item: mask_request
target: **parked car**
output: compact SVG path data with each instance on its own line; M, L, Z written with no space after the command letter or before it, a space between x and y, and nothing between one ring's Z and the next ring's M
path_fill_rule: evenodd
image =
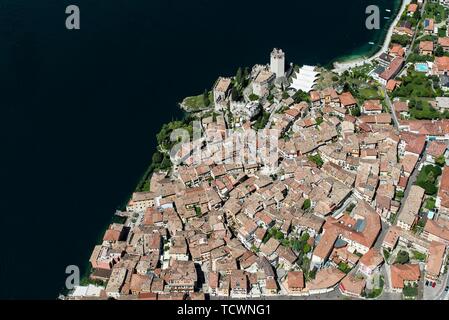
M446 286L445 291L448 292L449 290L449 286Z
M436 286L436 282L433 282L432 284L432 288L435 288Z
M429 282L430 281L426 280L425 285L428 286L429 286Z

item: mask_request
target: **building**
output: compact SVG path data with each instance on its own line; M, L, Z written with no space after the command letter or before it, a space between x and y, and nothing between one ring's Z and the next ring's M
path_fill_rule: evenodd
M346 275L345 273L336 268L326 268L319 270L316 274L315 279L312 280L306 283L306 289L309 295L326 293L332 291Z
M420 277L420 269L418 264L403 264L405 265L397 264L393 264L390 269L392 290L396 292L402 292L405 285L414 285L419 281Z
M446 224L442 224L443 222L440 223L436 221L428 219L427 221L422 234L423 238L424 238L429 241L436 241L446 244L444 245L449 245L449 228Z
M353 275L347 275L341 282L339 286L340 291L344 294L347 295L355 297L361 297L364 291L366 285L366 281L365 279L361 277L357 277Z
M368 276L372 275L375 271L379 270L379 269L382 264L384 260L382 255L378 249L372 248L359 260L359 271L365 275Z
M128 203L126 209L129 212L144 212L147 208L155 206L154 205L154 198L157 196L152 192L134 192L131 199Z
M226 105L227 100L231 91L231 78L228 78L220 77L215 84L213 88L214 105L217 110L222 110Z
M446 258L446 244L435 241L432 241L429 248L429 252L425 268L426 272L426 278L433 281L436 281L444 270L444 262Z
M285 76L285 53L280 49L278 49L274 48L270 56L270 71L276 75L276 79L280 78Z
M449 37L441 37L439 38L438 39L438 44L444 51L445 52L449 52Z
M423 23L424 29L424 33L428 35L431 35L435 33L435 27L434 20L429 18L426 18Z
M436 201L436 205L438 209L440 214L443 214L449 217L449 166L445 166L442 174L440 186L438 193L438 195Z
M433 41L421 41L419 45L419 49L420 55L427 55L431 56L433 53L434 49L434 45Z
M402 67L404 62L404 58L400 57L395 57L392 61L388 67L379 75L378 80L382 85L386 85L389 80L393 78L398 74Z
M362 113L368 115L370 115L381 114L382 112L383 107L380 101L381 100L366 100L363 105L362 108Z
M292 271L288 272L286 280L284 284L289 294L293 295L302 293L305 287L304 275L302 271Z
M260 70L255 79L253 80L252 85L253 93L260 97L262 97L268 94L270 84L272 84L276 77L276 74L270 71L266 70L262 69L264 70Z
M118 268L113 268L111 275L111 276L108 282L105 290L108 297L116 298L116 299L120 297L121 291L128 273L127 269L122 267L120 268L116 267Z
M416 185L413 185L408 196L404 202L404 206L400 211L397 220L397 226L405 230L411 230L417 221L419 211L421 207L425 191L424 189Z
M407 15L409 16L413 16L418 9L418 5L416 3L413 3L409 4L409 5L407 9Z

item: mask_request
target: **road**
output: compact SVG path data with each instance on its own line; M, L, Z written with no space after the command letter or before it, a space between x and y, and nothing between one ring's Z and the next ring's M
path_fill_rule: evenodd
M395 128L398 130L399 130L399 121L395 110L394 105L391 101L390 97L389 97L387 92L385 86L382 86L382 90L385 97L385 101L387 104L390 110L394 123Z

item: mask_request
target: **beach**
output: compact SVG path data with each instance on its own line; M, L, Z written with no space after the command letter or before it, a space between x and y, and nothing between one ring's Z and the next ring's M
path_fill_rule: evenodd
M343 73L345 71L354 67L360 66L370 62L378 58L382 53L387 52L389 47L394 30L395 27L399 21L403 13L411 2L411 0L403 0L401 8L398 14L395 19L391 24L388 31L382 46L376 53L369 57L368 56L364 56L353 59L347 60L348 61L335 62L333 71L339 74Z

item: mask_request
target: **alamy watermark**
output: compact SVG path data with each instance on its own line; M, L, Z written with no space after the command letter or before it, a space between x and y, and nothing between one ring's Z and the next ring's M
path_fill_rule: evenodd
M376 29L376 30L380 29L380 10L378 6L374 5L370 5L366 8L365 12L368 16L365 21L365 25L368 30L372 30Z
M80 10L78 6L76 5L70 5L66 7L65 13L70 15L66 17L65 25L68 30L79 30L80 28Z

